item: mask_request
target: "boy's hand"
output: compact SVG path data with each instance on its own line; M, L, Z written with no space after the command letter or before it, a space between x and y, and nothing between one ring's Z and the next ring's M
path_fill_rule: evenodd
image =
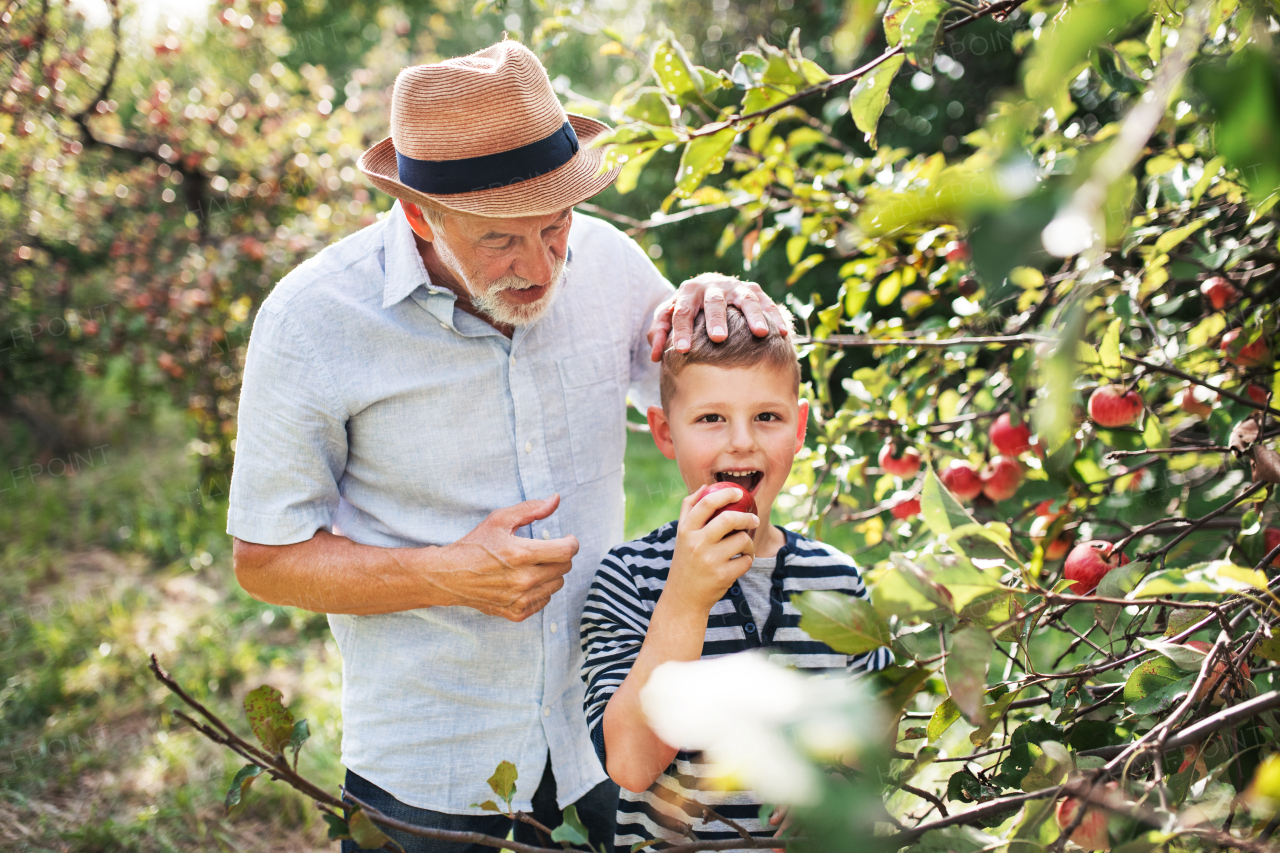
M664 596L670 594L674 602L696 608L704 615L722 597L727 589L750 568L754 557L754 545L752 534L759 524L758 516L750 513L727 511L712 519L712 515L718 510L740 499L744 494L741 489L724 489L707 494L708 487L704 486L684 499L680 516L675 550Z
M789 831L793 823L792 816L788 807L784 806L775 809L769 819L769 825L777 827L775 837L783 835ZM786 847L772 848L772 853L786 853Z

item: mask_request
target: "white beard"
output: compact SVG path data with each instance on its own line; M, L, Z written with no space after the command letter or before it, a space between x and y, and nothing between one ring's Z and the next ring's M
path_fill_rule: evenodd
M513 326L519 326L531 324L542 317L548 310L567 272L564 258L558 259L550 277L546 293L536 302L525 304L510 302L502 298L502 292L509 290L521 290L537 286L536 282L514 275L505 276L486 284L481 283L477 277L468 274L456 257L443 241L437 240L433 244L436 255L441 261L464 285L476 310L499 324Z

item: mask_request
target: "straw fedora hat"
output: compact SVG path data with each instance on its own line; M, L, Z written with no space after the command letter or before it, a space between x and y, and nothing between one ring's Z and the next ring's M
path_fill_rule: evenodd
M407 202L470 215L499 218L543 215L561 211L604 190L617 177L617 168L603 170L604 150L587 146L609 128L590 118L567 114L554 94L548 75L536 56L520 43L506 39L473 55L402 69L394 84L391 112L391 135L364 152L357 165L378 189Z

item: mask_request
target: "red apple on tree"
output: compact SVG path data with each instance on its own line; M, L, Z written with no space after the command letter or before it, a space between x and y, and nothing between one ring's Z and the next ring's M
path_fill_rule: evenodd
M1273 527L1266 527L1263 532L1263 537L1265 553L1269 554L1280 545L1280 529ZM1278 555L1270 562L1274 566L1280 567L1280 555Z
M983 482L978 472L967 462L953 460L950 466L939 473L939 479L958 499L964 502L970 501L983 491Z
M971 256L968 244L964 241L950 241L944 248L944 254L945 258L948 263L966 262L970 260Z
M716 492L726 489L733 489L741 492L741 498L729 504L714 511L709 521L717 517L722 513L728 511L756 514L757 508L753 497L750 492L733 483L727 482L717 482L710 485L702 499Z
M1122 553L1113 553L1114 544L1103 540L1089 540L1076 545L1069 553L1064 564L1063 577L1074 582L1070 590L1072 594L1084 596L1093 593L1103 576L1114 569L1129 562L1128 558Z
M890 511L895 519L907 519L921 514L921 503L918 497L906 491L898 491L890 499Z
M1054 513L1051 509L1052 501L1045 501L1038 505L1035 511L1036 517L1033 521L1029 532L1033 542L1041 546L1046 560L1055 561L1063 558L1067 553L1073 539L1073 535L1070 531L1064 530L1056 537L1046 544L1044 540L1056 519L1066 514L1065 509Z
M905 478L914 476L919 470L922 460L921 454L913 447L907 447L899 453L896 442L890 438L882 447L878 459L880 467L886 472L896 476Z
M982 492L995 503L1008 500L1016 494L1023 476L1021 467L1016 460L1007 456L996 456L989 461L981 472Z
M1105 809L1090 805L1086 807L1085 814L1079 825L1072 833L1069 840L1087 850L1109 850L1111 846L1108 830L1108 813ZM1074 824L1082 803L1080 799L1075 797L1066 797L1057 804L1055 816L1059 829L1064 831ZM1111 793L1118 790L1117 782L1109 781L1100 789L1107 794L1107 800L1112 799Z
M1134 390L1125 391L1122 387L1111 385L1102 385L1093 392L1088 403L1089 417L1100 426L1109 428L1130 426L1135 423L1143 409L1142 397Z
M1193 387L1189 386L1184 389L1179 398L1180 407L1185 411L1195 415L1203 420L1208 418L1213 413L1213 406L1197 396Z
M1002 413L992 424L988 432L991 443L1001 454L1008 456L1015 456L1031 448L1030 440L1031 432L1025 421L1014 422L1010 413Z
M1260 337L1252 342L1241 346L1235 356L1231 354L1233 344L1240 336L1243 330L1238 328L1228 331L1221 340L1221 349L1225 355L1228 362L1237 366L1249 368L1267 365L1272 360L1264 337Z
M1215 310L1219 310L1238 301L1241 295L1240 291L1225 278L1220 276L1214 276L1205 280L1200 287L1200 291L1211 304Z
M1214 706L1221 706L1225 704L1229 693L1238 694L1238 689L1234 684L1234 677L1227 672L1227 663L1220 654L1215 660L1201 685L1194 696L1194 701L1199 702L1208 696L1213 695L1210 704ZM1203 640L1188 640L1183 645L1208 654L1213 645ZM1251 672L1246 662L1240 660L1238 667L1242 680L1248 682L1251 678Z

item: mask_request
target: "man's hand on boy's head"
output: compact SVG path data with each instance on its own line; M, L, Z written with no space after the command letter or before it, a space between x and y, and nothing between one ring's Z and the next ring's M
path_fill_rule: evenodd
M734 582L749 570L754 556L753 532L759 524L758 516L748 513L727 511L712 519L716 511L740 499L741 490L725 489L708 494L708 486L703 486L683 500L672 564L663 596L671 595L674 601L708 612Z
M704 311L708 334L712 341L721 342L727 337L726 305L734 305L742 311L753 333L761 338L770 333L766 313L771 315L781 335L788 335L787 327L777 306L756 283L743 281L717 273L705 273L683 282L676 294L657 308L647 338L652 348L651 359L655 362L660 361L669 337L675 337L677 351L686 352L690 349L694 321L700 311Z

